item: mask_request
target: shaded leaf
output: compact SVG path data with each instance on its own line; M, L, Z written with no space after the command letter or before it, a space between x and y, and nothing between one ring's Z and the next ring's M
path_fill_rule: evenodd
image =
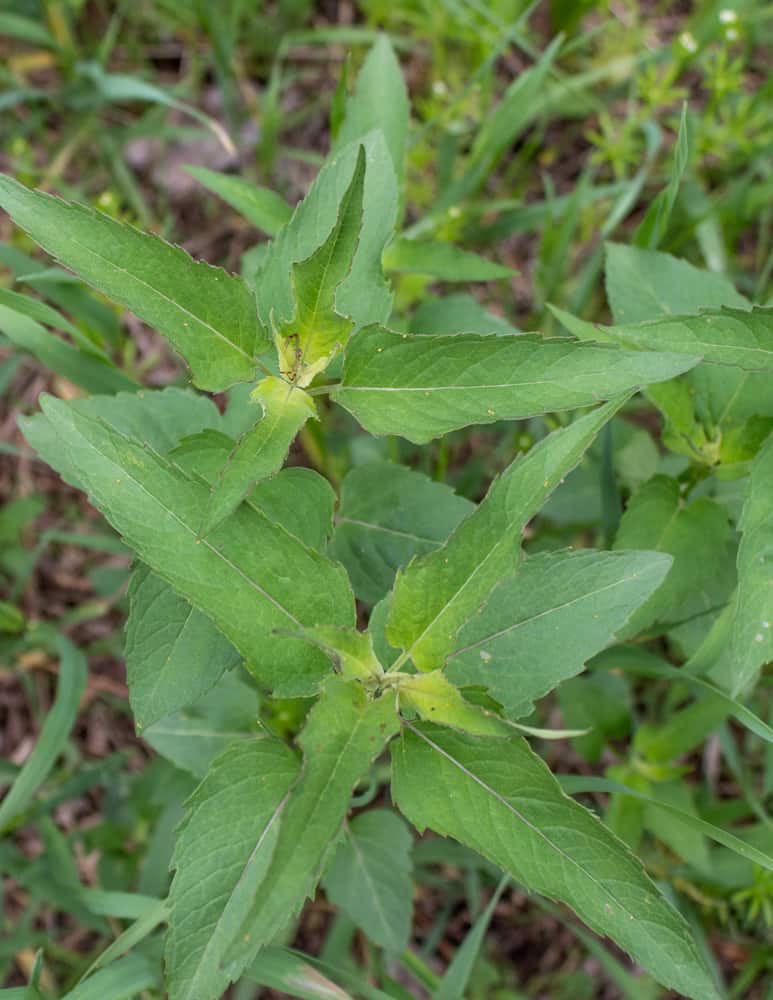
M200 166L187 165L184 169L204 186L220 197L259 230L273 237L288 222L292 214L292 208L273 190L251 183L243 178L210 170Z
M473 509L472 503L455 494L448 486L431 480L421 472L388 462L377 462L353 468L346 476L341 487L341 499L329 552L347 568L356 596L374 605L392 586L396 571L407 564L413 556L431 551L444 541L465 515Z
M375 944L393 953L401 953L407 945L411 928L413 886L411 876L412 864L411 859L412 837L403 820L387 809L373 809L359 815L345 827L344 836L323 879L323 886L329 899L346 913L368 936Z
M363 194L363 218L359 241L351 270L336 292L336 308L343 315L351 318L358 327L369 323L386 321L391 310L392 296L381 271L381 254L392 234L397 212L397 190L392 160L381 132L374 132L338 151L320 171L305 199L295 209L292 217L270 244L256 284L258 306L264 323L269 324L271 310L277 327L291 320L294 309L291 270L293 264L306 260L326 241L336 224L339 205L353 178L361 145L365 147L366 167Z
M624 635L633 635L668 616L672 621L681 618L681 607L686 600L700 593L701 587L709 585L719 576L731 537L731 533L726 511L720 504L706 497L700 497L687 504L683 502L677 481L658 474L643 485L631 499L622 517L614 544L616 550L644 549L671 554L673 564L663 583L633 616Z
M129 614L126 627L125 654L131 705L138 730L195 701L218 681L224 672L237 664L241 657L231 644L203 613L197 610L145 566L138 566L134 572L129 592Z
M354 92L346 101L344 119L336 139L335 150L362 139L376 128L381 130L391 157L395 175L400 186L403 180L405 151L410 108L407 91L400 66L388 36L381 34L367 55L358 76Z

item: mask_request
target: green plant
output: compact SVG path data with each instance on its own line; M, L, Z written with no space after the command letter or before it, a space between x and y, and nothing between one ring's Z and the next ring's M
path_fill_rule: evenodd
M282 224L257 263L253 286L116 220L0 179L0 204L51 256L164 334L185 360L199 391L232 393L225 415L198 391L101 382L123 374L105 358L72 366L101 394L69 402L43 396L41 413L22 421L27 440L68 482L83 490L136 555L127 632L128 675L135 722L152 746L171 747L169 721L191 706L215 704L232 683L254 713L237 671L242 660L259 692L274 699L263 734L246 722L185 762L202 781L189 799L174 851L175 876L167 903L148 907L124 935L129 949L167 919L166 986L172 998L215 998L246 971L258 982L287 985L310 967L270 946L322 881L330 898L387 954L402 952L410 923L409 835L398 812L360 808L371 784L389 784L397 808L418 830L431 829L466 846L531 890L568 903L591 928L617 942L660 983L700 1000L721 995L686 919L661 894L624 841L638 847L645 826L682 851L686 829L769 871L773 863L765 847L702 821L672 764L729 716L768 743L771 728L737 698L751 691L772 651L768 609L771 458L769 385L773 364L773 312L745 301L727 282L651 250L609 246L606 275L615 325L598 326L554 310L573 337L519 335L480 308L472 310L479 332L415 333L395 321L387 271L503 277L497 265L450 245L397 233L409 108L396 59L383 39L370 54L337 128L334 147L306 198ZM345 481L334 532L334 494L324 477L307 469L282 468L295 435L332 419L331 400L374 435L397 435L419 446L467 426L537 418L525 449L475 506L409 468L381 461L354 469ZM681 699L699 696L661 726L639 727L629 759L599 787L558 780L524 737L583 739L587 716L561 734L531 724L535 703L560 685L595 683L587 708L593 727L614 734L620 715L593 716L605 689L605 668L668 680ZM602 523L613 549L564 549L557 503L568 495L574 524L583 519L575 491L591 460L601 466ZM638 389L662 412L673 463L667 476L621 414L635 417ZM501 153L498 136L485 126L467 169L437 211L475 190ZM748 478L737 553L718 484ZM622 516L610 455L615 433L631 448L626 474L632 496ZM559 525L557 546L529 552L527 527L539 514ZM564 793L599 789L612 794L607 826ZM266 208L266 193L201 175L220 194ZM641 646L653 636L673 643L689 666L682 671ZM459 995L471 974L459 960L435 995ZM39 326L57 319L13 298L7 310ZM755 874L754 891L736 888L736 903L762 898L768 886ZM119 941L89 980L118 967ZM355 595L367 610L368 628L358 630ZM388 542L374 543L372 527L384 527ZM146 987L146 968L126 969ZM391 774L375 763L389 749ZM295 747L281 738L301 728ZM593 407L572 421L565 411ZM249 385L247 401L231 390Z

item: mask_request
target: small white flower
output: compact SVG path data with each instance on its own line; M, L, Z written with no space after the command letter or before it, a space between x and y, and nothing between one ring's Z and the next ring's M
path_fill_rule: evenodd
M698 49L698 44L693 34L689 31L685 31L680 34L678 39L681 46L684 50L690 53L695 53Z
M445 82L441 80L435 80L432 85L432 90L433 94L437 97L445 97L448 92L448 88Z
M721 24L730 24L734 23L739 19L736 10L725 8L720 11L719 16L719 20Z

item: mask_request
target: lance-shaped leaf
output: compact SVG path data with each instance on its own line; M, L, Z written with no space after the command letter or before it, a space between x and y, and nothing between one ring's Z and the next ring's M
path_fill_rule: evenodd
M651 351L680 352L689 355L700 355L705 362L741 368L747 371L773 372L773 309L758 307L750 310L728 309L705 311L693 316L671 316L636 325L606 327L604 333L623 345Z
M728 684L734 697L749 690L757 680L761 666L773 660L773 504L773 435L767 441L752 464L750 482L740 522L741 540L737 556L738 582L737 596L733 606L729 648L723 659L725 668L720 673L722 681Z
M492 337L466 333L449 336L411 336L372 326L353 337L346 349L342 386L332 395L373 434L399 434L416 443L424 443L453 429L505 419L518 419L556 410L588 406L643 385L669 379L693 366L700 358L680 355L632 352L601 345L528 335Z
M356 596L372 604L378 602L392 586L397 569L406 565L414 555L423 555L443 542L463 517L474 508L471 502L455 494L447 485L431 480L421 472L388 462L376 462L353 468L346 476L341 487L341 501L335 520L336 525L329 552L347 568Z
M393 745L393 792L399 808L420 831L429 828L473 848L527 887L571 906L593 930L614 940L660 982L695 1000L717 1000L718 994L683 917L658 892L635 857L597 818L565 795L544 762L519 737L509 742L468 736L426 724L411 725Z
M669 555L646 552L599 552L590 550L537 555L522 562L516 575L494 589L484 607L461 630L446 672L455 683L485 685L511 718L521 718L531 713L535 702L567 678L581 672L586 661L608 645L629 617L661 584L673 561Z
M273 190L255 184L243 178L215 171L199 166L185 166L186 171L205 187L215 193L259 230L273 237L292 216L292 208Z
M127 620L125 652L130 701L138 730L195 701L218 681L224 672L237 664L241 658L232 645L210 620L146 567L141 565L135 568L129 592L129 615Z
M295 640L274 636L274 630L319 624L354 625L353 599L343 568L304 546L301 541L250 505L243 505L206 540L197 537L209 500L208 487L147 447L116 432L103 421L90 419L63 402L45 396L40 402L45 414L24 422L24 426L48 419L50 430L58 436L63 459L60 467L55 454L50 457L56 470L78 469L78 480L95 505L147 565L211 619L240 652L261 682L288 696L313 693L330 668L324 653Z
M522 457L516 459L492 486L484 500L458 527L443 546L413 561L397 576L387 628L387 636L391 645L404 650L403 659L410 657L421 671L442 667L455 646L457 632L501 580L513 573L518 559L522 531L550 494L578 462L600 429L623 404L620 398L580 418L568 427L549 435Z
M286 926L318 884L330 851L341 830L355 784L366 775L372 761L384 748L399 726L393 697L388 694L370 702L361 685L333 677L328 680L322 695L310 714L300 739L304 755L303 773L293 789L284 813L278 841L270 869L250 912L234 942L226 969L232 977L237 977L260 949L267 944Z
M259 481L279 471L287 456L291 444L300 429L315 412L313 401L305 392L275 377L268 377L261 382L255 391L255 397L262 410L262 417L238 440L229 453L214 485L205 520L201 528L201 535L206 536L236 509L253 486Z
M267 739L240 741L221 754L187 803L185 818L180 828L172 863L176 870L169 897L170 917L165 948L167 986L171 1000L214 1000L222 995L230 980L219 968L225 953L242 924L267 873L276 845L287 795L299 772L299 760L283 743Z
M509 278L517 273L514 269L487 259L473 252L464 250L451 244L440 241L398 239L389 246L384 255L384 266L388 271L429 275L442 281L457 282L487 281Z
M412 836L403 819L390 810L373 809L359 815L345 828L344 835L323 880L323 886L331 902L346 912L374 943L394 953L401 953L407 945L411 927L413 885L411 877L411 858Z
M278 326L292 319L294 308L291 265L308 259L327 239L336 225L339 205L353 178L362 145L365 149L366 168L363 192L363 215L361 232L350 271L341 283L336 294L337 311L353 320L357 327L374 322L386 322L391 310L392 296L381 269L381 254L393 233L398 204L395 174L391 156L381 132L376 131L336 152L320 171L305 199L297 206L290 221L280 231L268 248L256 285L259 310L264 323L269 324L272 312L274 323Z
M382 131L390 154L397 179L402 185L410 108L407 91L400 66L388 36L381 34L370 50L359 73L354 93L346 99L345 116L336 139L335 150L361 139L376 128Z
M308 367L343 347L353 328L353 321L336 309L336 291L351 269L362 225L363 211L362 203L365 172L365 149L360 145L352 179L340 202L336 222L324 243L308 259L292 265L292 279L295 307L292 318L279 326L278 333L285 340L280 342L280 364L284 364L287 374L297 372L295 352L299 352L298 362Z
M0 333L5 335L16 347L31 354L49 369L89 392L108 393L127 391L139 388L130 378L117 368L105 357L69 344L31 317L14 308L9 307L0 300Z
M218 268L195 262L181 249L92 210L25 187L0 174L0 206L49 253L97 289L129 309L168 338L190 366L194 382L203 389L217 392L236 382L254 380L256 356L265 351L271 342L258 319L255 301L243 281Z

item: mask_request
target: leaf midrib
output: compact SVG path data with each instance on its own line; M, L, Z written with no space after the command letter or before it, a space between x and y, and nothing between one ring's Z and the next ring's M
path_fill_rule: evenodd
M528 829L544 841L564 861L576 869L607 897L615 903L630 920L637 919L610 891L607 887L581 865L578 861L568 854L542 830L534 824L504 797L481 778L428 737L407 720L403 720L403 724L438 753L495 799L510 812Z
M451 653L448 659L450 660L478 647L486 643L491 642L549 615L559 612L580 602L596 596L617 587L640 579L642 573L638 572L618 579L600 588L583 593L568 601L551 607L491 634L467 646L458 649Z
M85 245L75 238L72 238L72 243L115 271L144 287L174 308L190 318L211 332L215 337L240 354L250 362L255 361L251 355L206 320L194 313L159 289L131 271L111 261L96 250ZM191 261L194 266L201 263L194 261L191 257ZM55 255L60 262L64 263L59 256ZM134 311L132 307L128 306L130 311ZM225 277L231 277L225 272Z
M239 567L226 557L224 553L213 545L205 538L199 538L195 529L191 528L179 515L135 477L126 465L117 465L122 471L125 477L171 517L200 544L204 546L274 607L288 618L297 626L301 627L300 620ZM78 429L77 424L73 423L73 428L89 449L103 460L111 461L115 465L114 460L108 458L93 445ZM128 440L99 417L95 422L102 425L111 434L115 434L123 440ZM174 584L161 569L155 569L156 573L174 588ZM146 448L150 453L155 455L154 449ZM201 608L203 613L207 614L206 608ZM197 606L191 601L192 606ZM156 456L163 460L162 456Z

